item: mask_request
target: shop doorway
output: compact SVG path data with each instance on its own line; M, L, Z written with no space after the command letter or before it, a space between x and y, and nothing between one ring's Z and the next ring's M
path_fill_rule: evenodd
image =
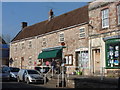
M100 67L101 69L100 64L100 49L94 49L92 50L93 56L93 74L96 75L100 75Z

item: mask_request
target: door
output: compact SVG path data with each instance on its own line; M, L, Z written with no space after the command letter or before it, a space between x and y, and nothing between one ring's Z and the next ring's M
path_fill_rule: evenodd
M100 64L100 49L93 49L92 53L93 51L93 74L98 75L100 75L100 67L101 69Z

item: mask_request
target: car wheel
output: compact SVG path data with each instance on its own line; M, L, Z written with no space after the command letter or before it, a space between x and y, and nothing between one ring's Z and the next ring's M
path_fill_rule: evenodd
M20 78L18 76L17 81L18 82L20 82Z
M30 82L28 78L26 80L27 84L30 84Z

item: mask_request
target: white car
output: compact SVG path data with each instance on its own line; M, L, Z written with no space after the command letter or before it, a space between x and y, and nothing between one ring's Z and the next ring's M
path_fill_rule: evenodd
M18 72L17 79L18 82L22 81L27 82L27 84L31 83L35 83L39 82L44 83L44 78L41 74L41 73L36 70L22 69Z
M20 69L16 67L9 67L10 69L10 79L13 80L17 80L17 75Z

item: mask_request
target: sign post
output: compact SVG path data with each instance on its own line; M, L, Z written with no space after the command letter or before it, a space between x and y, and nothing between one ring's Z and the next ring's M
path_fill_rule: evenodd
M64 71L65 64L64 57L64 53L62 48L62 87L66 86L65 85L65 84L64 81L65 83ZM63 42L60 43L62 44L60 45L65 46L65 43Z

